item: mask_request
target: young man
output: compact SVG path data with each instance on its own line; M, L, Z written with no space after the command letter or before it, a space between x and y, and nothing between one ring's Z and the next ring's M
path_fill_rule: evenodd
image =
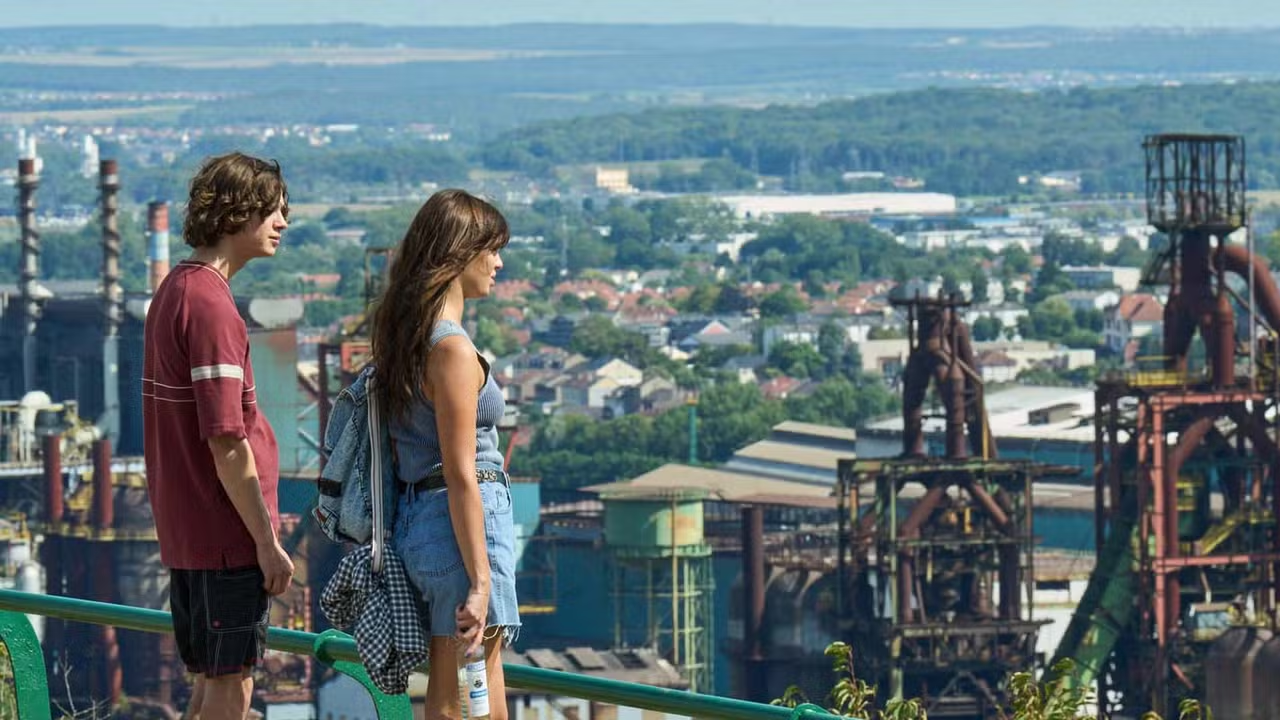
M253 686L251 672L265 649L269 597L286 591L294 569L277 536L278 447L271 427L258 410L246 328L234 301L228 280L252 259L273 256L288 222L287 188L278 164L234 153L207 160L192 180L182 236L194 253L174 268L155 293L146 318L143 385L144 449L149 493L164 565L170 569L170 599L176 642L185 665L197 676L197 692L187 713L203 720L244 720Z

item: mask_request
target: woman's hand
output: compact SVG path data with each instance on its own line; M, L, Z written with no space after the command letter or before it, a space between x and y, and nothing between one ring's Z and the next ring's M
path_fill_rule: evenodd
M464 603L457 608L455 617L457 629L457 640L466 646L465 654L469 657L481 648L484 640L489 602L489 591L472 589L469 593Z

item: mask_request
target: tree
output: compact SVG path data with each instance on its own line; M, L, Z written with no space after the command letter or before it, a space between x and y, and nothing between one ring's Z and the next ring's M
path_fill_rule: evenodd
M971 330L974 340L981 342L985 342L998 339L1003 333L1003 323L998 319L994 317L984 315L976 319L972 324Z
M483 317L477 321L474 339L476 347L483 351L488 351L500 357L513 353L516 349L516 342L504 329L500 324L489 318Z
M1142 249L1137 240L1128 236L1124 236L1118 241L1115 249L1106 259L1108 264L1117 266L1136 267L1144 267L1150 258L1150 254Z
M795 343L783 341L772 344L768 358L768 366L774 368L791 377L806 378L822 373L826 367L828 361L813 346L806 343Z
M694 286L685 298L677 303L680 310L690 313L709 314L715 311L723 288L717 284L705 283Z
M569 350L591 358L618 357L642 369L647 367L653 360L656 353L649 347L648 340L644 335L619 328L609 318L602 315L589 315L576 325L570 341Z
M807 309L807 304L792 285L784 285L783 287L761 299L759 306L761 318L778 319L792 316Z
M823 381L808 395L803 397L791 396L784 401L789 419L807 422L836 425L855 428L865 421L892 411L896 404L895 398L883 383L867 383L860 386L841 376Z
M1046 340L1061 341L1076 329L1075 316L1069 305L1063 299L1051 298L1033 306L1028 315L1019 318L1018 322L1020 331L1025 337Z
M1039 272L1028 299L1034 302L1039 302L1057 294L1071 290L1074 286L1057 263L1046 260Z
M1009 244L1000 252L1002 277L1006 280L1029 273L1032 269L1032 259L1030 255L1020 244Z
M720 285L713 308L714 312L727 314L744 312L751 307L751 300L743 294L740 287L736 283L726 282Z
M822 372L817 374L821 378L829 377L838 373L844 361L844 356L849 345L848 336L844 329L835 322L826 321L819 328L817 346L818 352L824 360Z
M724 383L704 391L698 401L699 425L699 458L705 462L724 462L740 448L765 438L773 426L787 418L781 403L765 399L756 384ZM665 414L679 413L679 409Z
M946 268L941 272L942 288L942 292L949 297L960 294L961 290L959 278L956 272L953 268Z
M1280 230L1276 230L1264 238L1260 239L1259 248L1267 258L1272 268L1280 267Z
M290 226L284 237L284 243L289 247L323 246L329 244L329 238L322 225L312 222L304 222Z
M991 280L986 269L981 265L975 263L972 267L969 274L969 282L971 286L971 299L974 304L984 304L989 301L988 284Z

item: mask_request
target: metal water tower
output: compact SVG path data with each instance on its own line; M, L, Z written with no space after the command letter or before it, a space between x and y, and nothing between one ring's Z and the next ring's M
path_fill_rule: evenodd
M603 493L605 540L610 558L615 624L615 646L653 646L685 675L693 692L714 692L712 607L714 586L712 571L712 549L705 539L703 506L707 491L694 488L624 488Z

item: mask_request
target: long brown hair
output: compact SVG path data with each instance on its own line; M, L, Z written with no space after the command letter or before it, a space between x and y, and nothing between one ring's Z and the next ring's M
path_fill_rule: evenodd
M395 253L384 292L374 311L371 338L376 382L390 417L403 417L421 391L426 375L430 337L452 281L481 253L498 251L508 243L509 231L505 218L492 205L461 190L447 189L436 193L420 208Z

